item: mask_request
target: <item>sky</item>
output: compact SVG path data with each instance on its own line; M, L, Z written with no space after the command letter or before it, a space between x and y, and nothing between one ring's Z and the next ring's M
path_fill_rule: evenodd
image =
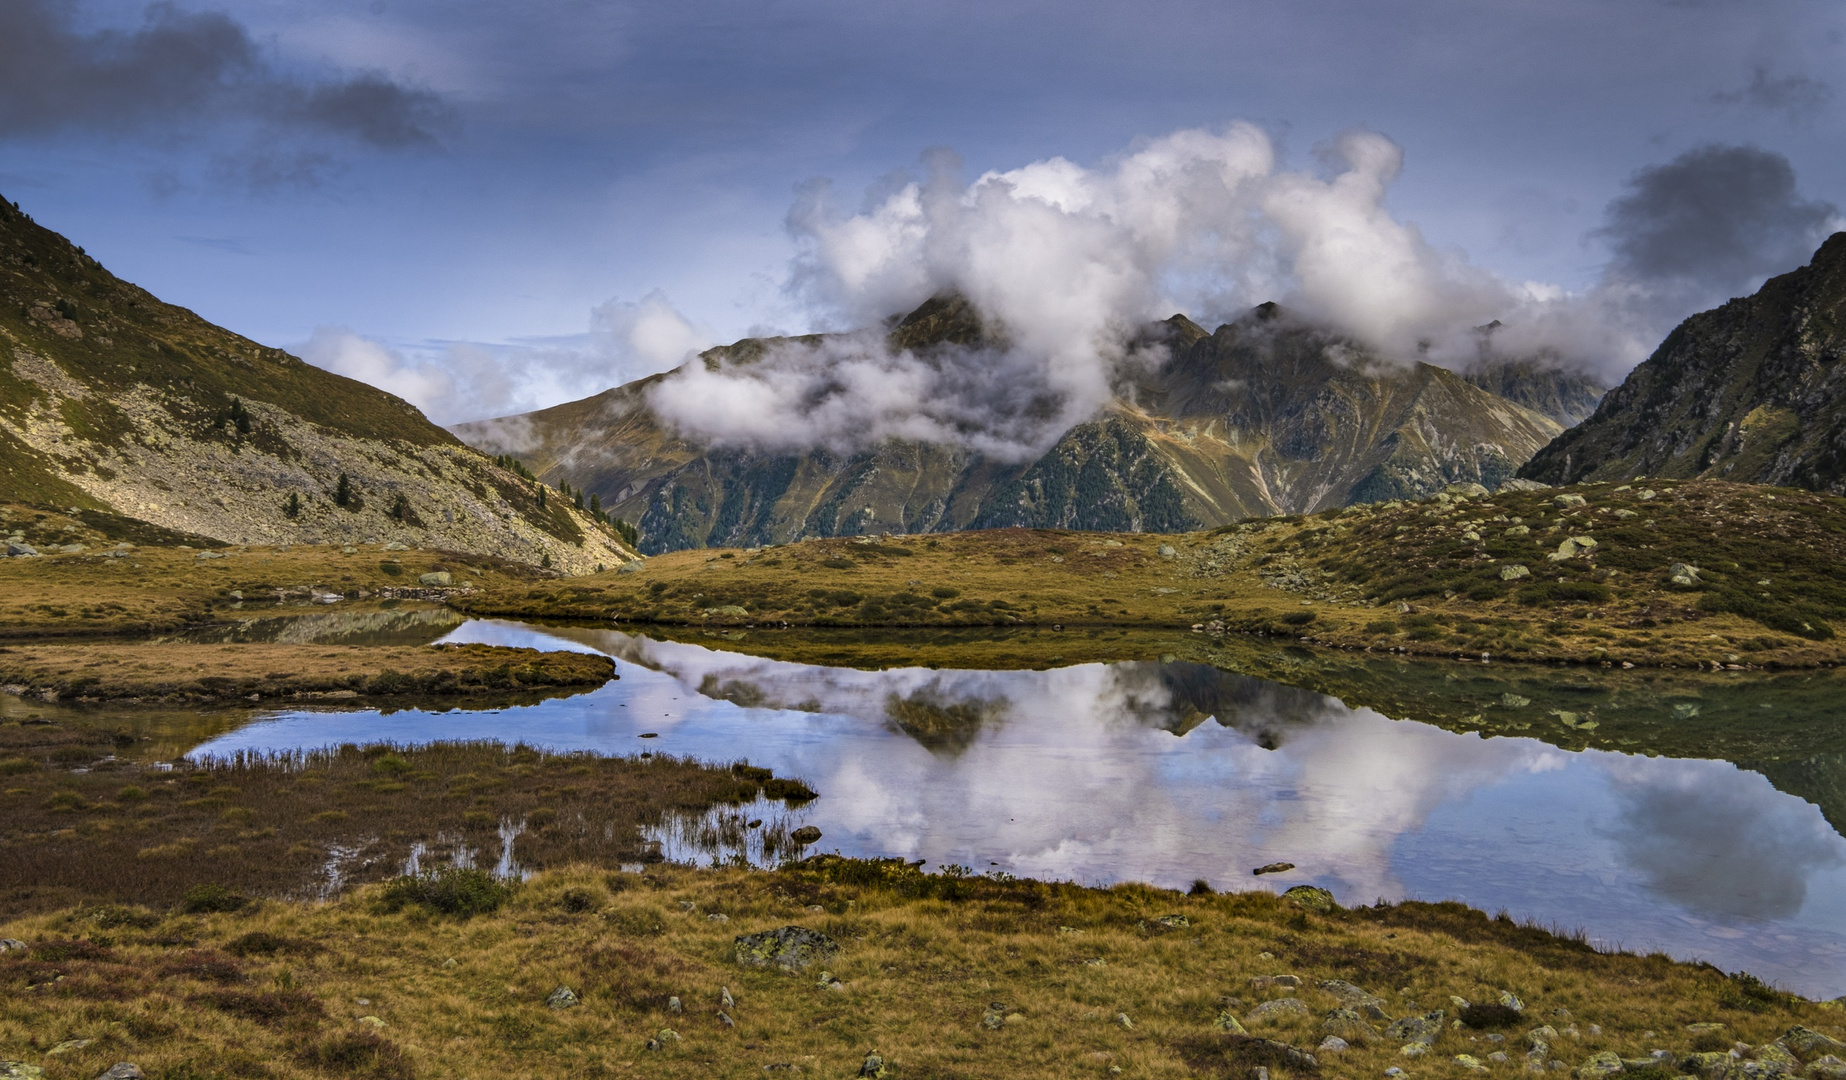
M873 4L823 0L634 4L541 0L515 5L409 0L179 0L157 4L0 0L0 192L129 279L228 328L403 394L444 424L553 404L679 363L689 350L751 334L848 328L929 288L990 286L993 302L1024 325L1064 326L1015 287L1066 258L1109 270L1121 249L1134 252L1100 306L1093 330L1178 305L1208 324L1264 298L1296 303L1376 342L1430 342L1486 311L1614 379L1679 318L1801 264L1846 206L1846 8L1809 0L1201 1ZM1098 391L1070 342L1039 331L1039 381L1084 408ZM1177 181L1139 179L1157 151L1240 173L1206 205ZM1416 284L1351 269L1383 252ZM1218 237L1205 247L1159 234L1162 206L1188 234ZM1059 212L1049 223L1017 214L1029 194ZM882 245L878 274L861 274L866 236ZM893 225L907 190L922 209ZM1015 241L1025 227L1050 238L1028 248Z

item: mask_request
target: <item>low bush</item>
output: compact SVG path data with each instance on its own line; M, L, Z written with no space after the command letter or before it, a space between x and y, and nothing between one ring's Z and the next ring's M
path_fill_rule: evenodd
M378 907L385 912L397 912L408 906L421 906L437 912L467 918L496 911L509 897L513 889L482 869L446 867L411 875L404 875L385 883L378 896Z

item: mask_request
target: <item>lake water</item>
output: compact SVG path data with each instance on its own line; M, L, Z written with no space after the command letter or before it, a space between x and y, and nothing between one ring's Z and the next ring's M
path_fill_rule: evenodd
M1563 748L1532 737L1485 737L1387 716L1317 693L1189 662L1088 663L1039 671L856 670L791 663L615 632L469 620L442 640L589 650L616 658L620 679L593 693L489 712L289 712L268 716L199 745L194 756L316 747L346 742L484 739L613 754L659 752L719 761L747 760L808 781L822 796L788 817L823 830L817 850L888 856L1090 884L1134 879L1181 888L1202 877L1219 890L1321 885L1350 905L1390 898L1448 899L1587 934L1596 942L1745 970L1815 999L1846 994L1846 841L1811 803L1728 761ZM1280 860L1297 864L1292 872L1253 878L1251 869ZM683 857L699 854L681 829L665 836Z

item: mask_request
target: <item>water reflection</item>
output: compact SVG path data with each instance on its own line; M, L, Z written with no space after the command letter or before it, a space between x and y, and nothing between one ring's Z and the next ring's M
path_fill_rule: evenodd
M1846 844L1813 807L1728 762L1663 759L1563 748L1523 736L1494 738L1394 720L1317 693L1193 663L1093 663L1042 671L855 670L796 664L598 630L551 630L473 621L446 639L592 649L617 657L622 679L593 694L495 714L287 714L205 744L202 753L379 739L495 738L627 754L640 746L716 760L745 759L809 781L823 796L779 826L818 825L822 850L886 855L1088 882L1136 879L1182 886L1201 876L1220 888L1326 885L1347 903L1404 896L1456 899L1590 932L1601 939L1750 970L1808 993L1846 994ZM1298 864L1292 873L1253 880L1251 868L1278 860ZM750 846L747 821L691 826L732 829Z

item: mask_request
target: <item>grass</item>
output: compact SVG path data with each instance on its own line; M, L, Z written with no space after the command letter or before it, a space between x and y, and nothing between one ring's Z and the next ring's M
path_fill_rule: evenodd
M640 570L485 589L450 602L468 613L650 626L897 628L952 634L984 628L1179 628L1280 637L1314 644L1420 655L1676 666L1816 666L1846 661L1834 624L1846 618L1846 499L1818 493L1711 481L1661 482L1455 497L1354 507L1322 515L1254 520L1213 531L1173 535L1117 535L1017 529L925 536L817 540L761 549L681 551L649 559ZM1573 552L1559 550L1572 536L1596 541ZM1683 584L1671 578L1676 564L1697 568Z
M1721 1022L1723 1041L1763 1045L1798 1024L1840 1037L1845 1014L1706 967L1618 953L1450 904L1407 903L1315 913L1266 892L1191 896L1134 884L1100 889L818 857L771 872L654 867L640 874L564 865L516 886L494 909L445 916L426 903L390 904L394 883L354 891L333 902L264 902L217 914L116 907L70 907L0 924L0 934L31 944L0 956L0 1056L44 1065L49 1078L90 1077L117 1060L134 1060L155 1080L227 1077L676 1077L855 1076L875 1051L895 1077L1111 1077L1246 1077L1257 1063L1284 1077L1311 1073L1287 1048L1314 1048L1336 999L1317 984L1340 978L1378 996L1390 1017L1456 1009L1450 995L1487 1003L1509 989L1526 1003L1523 1019L1499 1031L1445 1026L1432 1052L1412 1062L1398 1055L1399 1041L1372 1035L1342 1055L1318 1054L1321 1075L1374 1076L1397 1062L1428 1078L1468 1075L1454 1055L1507 1053L1506 1073L1524 1065L1527 1030L1551 1024L1554 1058L1573 1066L1604 1050L1632 1059L1657 1048L1684 1055L1713 1037L1687 1031L1688 1023ZM838 954L802 972L740 967L731 957L736 935L790 925L804 925L837 941ZM1218 1030L1219 1016L1245 1017L1265 999L1295 993L1307 1014L1252 1024L1244 1038ZM1251 979L1286 972L1303 979L1299 991L1253 989ZM575 1007L549 1008L545 1000L561 985L579 997Z
M614 661L599 655L470 644L449 646L335 646L274 644L109 643L0 646L0 681L15 693L44 700L159 702L249 700L323 700L361 698L476 698L539 690L596 688L614 677Z
M62 741L45 747L7 746L0 772L0 916L80 904L197 905L194 889L221 889L236 897L312 897L397 874L418 843L445 858L463 846L490 860L500 857L507 830L520 829L512 850L517 865L533 868L592 861L610 866L658 857L638 831L672 813L749 803L770 793L792 799L813 798L812 791L758 769L713 767L661 756L612 758L479 744L439 744L425 747L353 746L276 757L246 756L173 766L111 754L111 746Z

